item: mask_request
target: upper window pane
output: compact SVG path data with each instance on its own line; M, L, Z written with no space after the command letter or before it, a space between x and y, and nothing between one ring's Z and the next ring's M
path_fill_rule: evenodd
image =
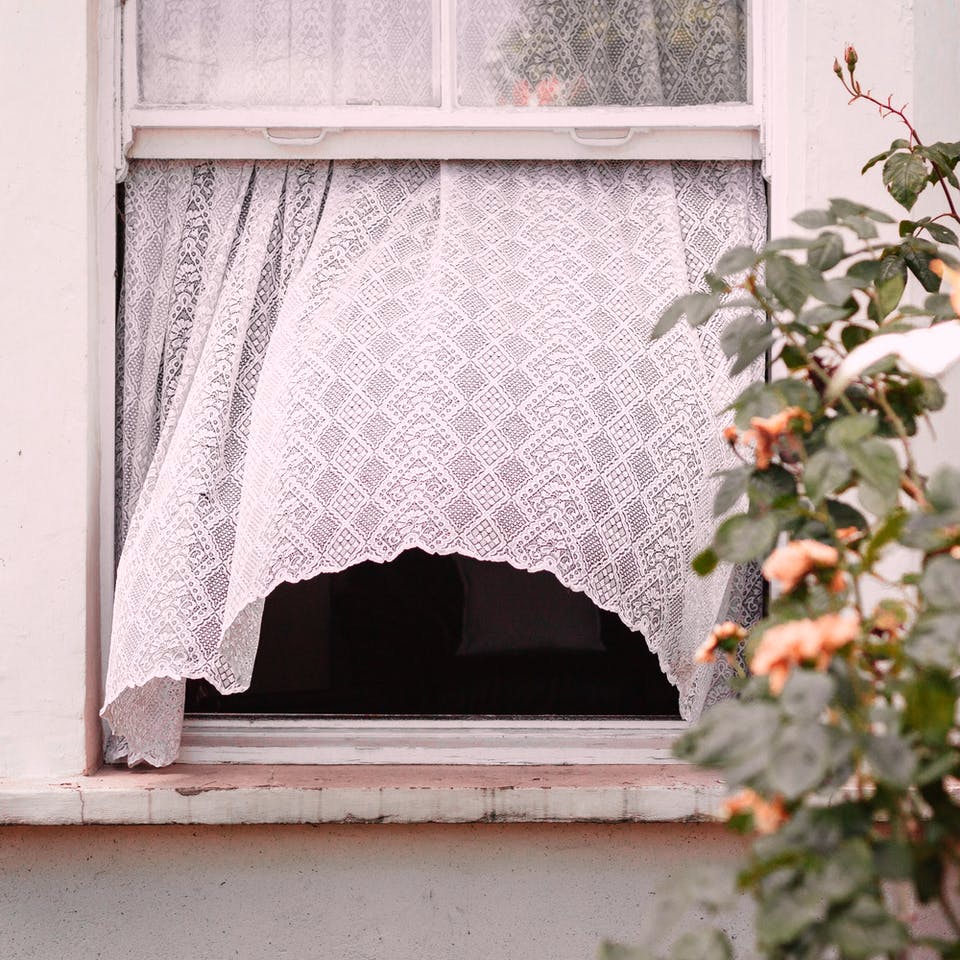
M141 0L139 7L139 54L140 102L150 104L217 106L253 106L369 103L407 105L439 104L439 81L433 63L434 6L431 0Z
M746 100L746 54L744 0L458 0L458 102L472 106L514 106L685 105Z

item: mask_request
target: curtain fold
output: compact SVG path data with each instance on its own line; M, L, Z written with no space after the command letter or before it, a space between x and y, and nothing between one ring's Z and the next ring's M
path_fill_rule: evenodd
M679 327L656 343L648 335L664 306L691 287L722 248L761 241L765 226L763 189L755 164L737 162L473 162L203 163L146 161L133 164L127 187L127 243L124 275L120 511L125 540L119 568L104 712L129 762L170 763L178 750L185 677L203 677L226 694L249 686L264 598L276 585L395 556L412 547L545 571L642 632L679 693L683 716L694 717L711 694L712 671L692 663L692 652L727 608L759 603L756 571L697 580L688 561L710 538L713 473L727 464L717 419L739 386L724 375L714 329Z

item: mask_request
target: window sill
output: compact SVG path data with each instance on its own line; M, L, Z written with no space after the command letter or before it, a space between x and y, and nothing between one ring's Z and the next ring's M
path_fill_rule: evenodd
M21 780L0 780L0 824L74 825L91 824L413 823L538 822L699 822L714 819L724 792L720 779L682 764L630 766L284 766L222 765L176 765L160 770L102 769L93 775L55 783Z

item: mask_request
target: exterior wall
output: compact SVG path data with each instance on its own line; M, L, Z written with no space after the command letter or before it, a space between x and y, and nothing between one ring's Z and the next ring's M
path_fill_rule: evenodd
M3 828L0 834L0 936L10 957L99 956L105 958L186 956L397 958L590 957L600 936L635 937L655 895L683 864L729 857L734 846L713 827L689 825L480 825L468 826L178 827ZM98 636L99 378L112 376L98 330L97 232L95 211L98 200L96 74L96 3L0 0L0 239L2 340L0 370L0 777L72 777L95 763L98 728L95 716ZM951 136L960 77L960 12L951 0L782 0L774 32L787 31L777 75L783 82L774 181L774 232L788 230L785 215L836 194L888 206L877 177L860 180L859 165L894 136L892 124L861 108L847 110L829 64L845 42L855 42L872 86L916 104L920 124L935 136ZM948 427L960 414L956 400L927 453L960 462L960 434Z
M580 960L594 956L604 936L637 940L657 892L700 857L730 858L735 844L715 826L597 825L349 826L321 827L164 827L6 828L0 843L0 926L4 956L25 960L84 957L106 960L239 957L248 960L406 958L421 960L509 960L520 957ZM742 920L732 930L742 944L751 940Z

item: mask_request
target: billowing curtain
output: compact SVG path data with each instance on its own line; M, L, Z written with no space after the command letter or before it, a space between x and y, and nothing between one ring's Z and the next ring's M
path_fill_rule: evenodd
M694 718L711 694L711 669L693 665L692 652L731 605L745 618L758 601L757 580L748 573L697 579L689 559L710 540L714 472L726 465L721 412L735 392L712 324L693 330L683 324L655 343L648 336L662 309L677 295L690 291L723 248L761 240L765 222L762 184L755 164L744 162L222 162L144 161L133 163L127 185L119 438L121 551L104 713L130 762L170 763L177 756L186 677L203 677L224 693L242 691L250 683L264 598L275 587L370 560L387 561L411 547L549 572L643 634L679 694L682 714Z

